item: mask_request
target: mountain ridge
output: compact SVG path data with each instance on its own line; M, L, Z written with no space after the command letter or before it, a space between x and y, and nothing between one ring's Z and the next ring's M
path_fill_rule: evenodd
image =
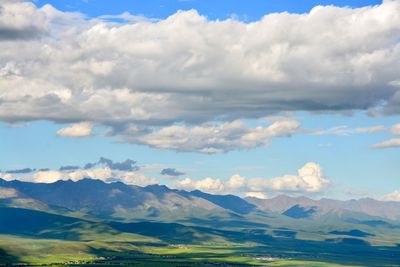
M183 213L187 216L196 216L196 213L216 213L244 215L256 212L277 213L290 217L293 211L302 218L317 218L333 212L340 215L344 210L392 220L400 220L400 202L386 201L381 201L370 198L343 200L338 200L323 198L316 200L303 196L293 197L285 195L281 195L268 199L262 199L251 197L242 198L233 194L219 195L206 193L198 190L188 191L172 189L165 185L154 184L146 186L128 185L121 182L113 182L107 183L101 180L86 178L77 181L67 180L61 180L51 183L35 183L16 180L8 181L0 178L0 188L6 188L15 190L15 196L7 197L0 194L0 198L4 204L5 200L14 198L14 202L22 198L36 205L61 207L73 211L89 211L89 214L115 217L122 213L134 213L144 217L150 217L154 218L164 214L170 217ZM302 215L301 209L312 211Z
M344 200L339 200L324 198L317 200L302 196L300 197L292 197L284 195L280 195L269 199L262 199L251 197L247 197L244 199L255 205L262 210L268 210L274 212L282 213L295 206L298 205L304 208L308 208L315 207L319 213L328 213L328 212L345 210L350 211L364 213L371 216L376 216L394 220L400 220L400 202L390 201L382 201L371 198L367 198Z

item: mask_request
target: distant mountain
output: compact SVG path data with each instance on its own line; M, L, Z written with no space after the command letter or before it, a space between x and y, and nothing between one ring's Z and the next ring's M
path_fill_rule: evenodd
M224 208L235 212L241 214L247 214L255 210L256 206L248 202L237 196L231 195L214 195L205 193L198 190L196 190L189 193L191 195L205 199L219 206Z
M171 189L163 185L151 185L144 187L129 185L120 182L106 183L102 181L87 178L75 182L70 180L51 183L36 183L17 181L7 181L0 179L0 206L24 208L56 213L63 209L72 212L78 212L97 217L123 221L130 221L136 219L143 219L169 221L185 221L208 218L241 218L248 215L266 216L273 213L296 219L340 220L350 222L366 222L379 225L387 222L380 222L380 218L395 220L400 219L400 202L384 202L368 198L357 200L344 201L328 199L315 200L305 197L293 197L282 195L269 199L259 199L250 197L243 199L234 195L213 195L196 190L191 192L180 190Z
M159 217L175 219L203 216L209 213L221 215L228 215L233 213L246 214L255 209L255 205L249 203L239 197L231 195L212 195L197 191L190 192L178 190L174 190L162 185L152 185L144 187L132 185L127 185L120 182L108 183L99 180L89 179L83 179L76 182L70 180L66 181L58 181L54 183L33 183L14 180L8 182L4 180L0 180L0 196L3 195L3 202L11 202L11 198L15 202L18 196L23 196L36 202L42 204L42 210L49 206L61 207L73 211L85 212L91 215L98 216L105 218L121 219L144 218L155 218ZM9 205L9 206L25 208L32 208L31 206L17 205Z
M4 206L13 207L30 208L28 209L37 210L50 211L51 209L48 205L36 199L30 197L24 194L13 188L3 187L1 185L3 182L3 186L6 182L5 181L0 179L0 207Z
M287 259L295 257L320 261L320 254L328 258L335 257L341 264L343 259L353 259L346 262L352 266L359 262L367 262L372 266L397 266L400 244L400 221L388 220L398 218L400 203L379 201L368 199L341 201L324 199L314 200L304 197L279 196L271 199L242 198L232 195L213 195L196 190L191 192L172 189L162 185L152 185L144 187L129 185L120 182L106 183L100 180L86 179L78 181L59 181L48 184L0 180L0 264L25 261L27 255L36 255L39 259L51 258L51 262L65 256L65 250L70 251L70 256L63 258L63 262L80 258L84 252L110 263L117 258L125 261L127 256L139 261L153 257L153 252L179 248L179 258L188 253L199 259L200 254L193 252L192 248L205 245L210 247L204 251L208 263L196 265L213 265L208 262L212 251L230 250L228 246L234 246L235 255L250 255L249 248L254 248L249 260L265 255ZM173 260L175 256L171 254L157 259ZM182 265L192 265L183 260ZM141 254L148 250L152 254ZM231 266L219 263L215 265ZM354 261L354 254L359 258ZM370 264L373 259L377 264ZM148 266L158 265L153 262ZM225 254L229 257L234 254Z
M270 199L260 199L252 197L245 198L246 201L257 206L258 209L265 211L270 211L275 212L290 216L295 211L299 213L301 209L305 212L306 210L310 211L307 216L299 216L303 218L312 216L322 216L331 213L341 214L345 211L348 211L365 214L371 216L375 216L393 220L400 220L400 202L386 201L379 201L374 199L368 198L357 200L350 200L344 201L328 199L324 198L320 200L315 200L305 197L292 197L284 195L280 195Z

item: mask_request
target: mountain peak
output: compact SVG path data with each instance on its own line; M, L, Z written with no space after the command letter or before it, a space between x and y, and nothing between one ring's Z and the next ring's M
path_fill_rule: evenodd
M172 190L165 185L155 184L151 185L149 185L144 187L145 191L150 192L156 194L164 194L164 193L172 191Z
M105 184L105 182L99 179L94 179L87 177L84 178L80 180L76 181L76 183L87 183L91 184L89 183L100 184Z
M70 179L66 180L58 180L53 183L54 184L59 184L70 183L74 183L74 181Z
M166 185L156 184L153 184L145 186L145 188L158 188L169 189Z

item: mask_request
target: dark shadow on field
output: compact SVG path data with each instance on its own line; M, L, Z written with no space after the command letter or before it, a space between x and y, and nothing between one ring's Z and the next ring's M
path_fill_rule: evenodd
M186 243L200 242L205 241L201 238L197 238L195 235L195 232L193 228L178 224L174 223L166 223L146 222L128 223L110 222L109 225L113 228L119 231L133 233L157 238L165 242L169 243L179 241Z
M88 241L85 236L86 233L90 233L91 235L114 234L118 233L118 231L101 222L92 222L77 218L63 216L40 211L18 208L0 207L0 233L4 234L20 236L21 237L53 239L72 241Z
M285 238L276 238L267 245L254 247L242 248L232 248L238 253L242 253L258 257L265 257L265 256L277 258L302 260L327 262L339 264L366 266L398 266L400 262L400 247L371 246L365 241L358 239L352 241L340 239L327 241L314 241Z
M180 221L181 223L186 224L192 224L208 226L217 228L232 227L244 227L242 228L251 227L260 227L267 228L270 226L267 224L259 223L248 221L242 220L224 220L219 218L215 218L215 219L211 218L208 220L201 219L197 218L191 218L189 219Z
M68 240L79 240L79 233L70 230L75 228L78 229L83 226L84 221L74 218L57 215L38 211L18 208L2 208L0 210L0 233L41 238L48 238Z
M136 251L118 252L112 252L105 250L93 250L92 253L101 256L106 257L104 264L108 262L114 264L122 262L140 266L249 266L245 264L228 263L231 258L241 256L252 258L272 257L279 259L290 259L325 262L356 266L398 266L400 258L400 249L395 247L391 248L383 247L374 247L366 245L353 245L338 243L329 243L318 241L305 241L292 239L275 239L267 245L263 245L251 247L212 247L212 252L196 252L195 247L186 251L183 249L181 253L170 255L147 254Z
M157 238L167 243L190 244L198 244L211 241L215 238L222 237L231 242L239 243L249 241L260 243L265 243L272 239L272 236L262 233L250 231L250 232L235 231L216 229L205 227L197 227L187 226L175 223L140 222L134 223L128 223L110 222L109 225L113 228L123 232L127 232L134 233Z
M278 237L295 238L296 238L297 231L296 233L296 231L288 230L273 230L273 233Z
M339 235L343 235L357 237L363 237L374 236L376 235L372 234L356 229L352 229L354 230L346 231L337 231L337 230L329 232L330 234Z
M140 246L167 246L167 244L189 245L198 244L220 244L225 241L244 245L240 247L232 247L228 245L222 248L232 251L223 255L211 253L193 252L176 255L177 259L165 258L161 255L151 255L137 254L131 255L129 251L93 250L94 254L99 256L128 257L133 260L138 257L147 257L151 262L155 258L173 262L173 260L188 261L192 258L206 259L212 257L226 258L247 254L251 257L257 257L270 256L278 258L323 261L342 264L355 265L382 266L387 265L398 266L400 262L400 246L389 247L377 246L372 246L364 239L354 236L339 236L322 241L296 240L296 232L282 229L276 229L273 236L265 233L265 226L251 226L236 230L229 230L213 227L188 226L176 223L140 222L135 223L105 222L99 223L37 211L13 208L0 208L0 233L21 236L28 236L32 238L50 238L64 240L73 240L84 241L81 231L87 231L94 235L109 234L124 232L133 233L156 238L163 241L159 243L127 242L122 243ZM0 251L0 259L8 259L18 262L18 258L9 255L4 251ZM360 235L360 232L336 232L341 235L346 234ZM254 246L244 247L245 242L252 242ZM193 266L192 263L185 266Z
M231 257L248 253L254 257L270 256L278 258L289 259L295 259L317 261L325 261L334 263L355 265L382 266L382 264L397 266L400 262L400 247L371 246L368 242L362 239L350 237L340 237L323 241L300 240L295 238L296 231L278 231L278 236L273 237L260 231L245 232L243 231L231 231L201 227L190 227L178 224L160 223L145 222L137 223L119 223L113 222L109 224L114 228L126 232L130 232L140 234L157 238L167 243L178 244L199 244L203 242L212 242L212 236L222 236L228 241L241 244L248 242L253 242L261 245L257 247L241 248L233 248L234 252L226 257ZM202 258L215 257L215 254L191 253L184 256L187 257ZM229 246L225 248L231 249Z
M361 224L373 227L384 227L396 229L396 228L400 228L400 225L396 224L392 224L382 220L360 220L353 218L350 218L346 219L346 222L356 224Z
M0 249L0 264L6 264L19 263L23 262L18 258L20 257L17 257L8 253L8 252L1 248Z
M167 267L171 267L207 266L244 267L255 266L243 263L230 263L228 258L236 255L229 253L223 255L212 253L207 253L203 252L199 253L185 253L169 255L155 254L150 254L137 251L115 252L102 249L93 249L89 252L105 259L94 262L95 266L117 266L126 265L130 266Z

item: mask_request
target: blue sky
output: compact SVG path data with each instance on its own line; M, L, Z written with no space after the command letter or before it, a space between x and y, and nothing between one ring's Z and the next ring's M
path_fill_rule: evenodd
M376 1L181 1L109 1L105 0L69 1L47 1L37 0L20 16L39 16L34 25L5 25L16 32L11 39L2 43L12 56L0 55L1 70L4 86L4 111L0 109L0 168L4 177L9 170L29 168L58 170L60 166L74 165L82 166L103 156L119 163L129 158L138 162L140 175L177 188L208 190L204 184L196 182L208 177L224 183L235 174L250 180L259 177L268 182L241 188L231 188L225 183L223 189L208 188L210 192L245 194L249 191L261 192L268 196L284 193L309 195L315 197L354 198L369 196L380 198L400 189L400 149L397 144L383 145L382 150L373 147L391 140L398 140L396 126L400 121L396 95L400 77L391 71L397 62L381 60L373 66L378 51L395 51L396 42L384 39L386 30L399 40L400 30L384 21L375 36L356 35L366 23L353 22L355 31L348 36L340 25L336 29L322 16L344 22L348 13L361 14L360 6L372 11L363 17L374 16L372 4L390 13L393 8ZM274 12L307 13L316 5L342 7L336 18L325 8L320 17L322 26L308 22L288 39L281 32L275 41L294 45L299 37L307 51L314 44L322 52L309 55L310 60L302 58L307 52L289 58L282 54L276 59L283 67L277 71L273 64L264 70L261 63L257 63L257 73L235 77L236 69L224 72L229 64L203 76L210 69L206 66L215 58L214 66L224 62L243 62L242 74L253 66L250 60L240 60L232 41L241 33L248 40L242 46L252 53L256 61L276 45L265 35L262 45L257 44L257 34L241 32L244 26L256 23L260 34L274 21L272 16L265 24L259 23L262 17ZM165 23L120 20L99 22L98 18L105 15L117 15L125 12L158 20ZM323 27L326 33L336 34L337 43L331 44L315 37L320 34L309 29L315 26ZM316 162L311 181L308 185L297 171L309 162ZM350 64L329 57L331 50L340 53L347 49L345 43L355 41L355 46L347 51ZM210 38L203 46L190 41L198 35L183 35L198 31ZM159 173L166 168L174 168L186 174L179 177L165 177ZM279 14L275 23L284 30L286 21L302 20L301 16L286 18ZM197 26L225 20L229 18L239 21L240 25ZM31 181L38 174L34 172L11 177ZM373 39L383 39L366 48L356 45ZM284 175L292 175L290 184L279 187ZM166 54L146 50L148 46L157 48L160 43ZM32 50L29 55L11 51L19 47ZM121 39L112 39L109 44L104 38L114 38L126 25ZM186 13L175 15L177 11L195 9L198 14ZM148 61L156 76L148 77ZM49 58L35 58L35 49ZM180 61L188 52L193 53L190 60ZM273 62L273 54L268 54L264 62ZM44 173L41 177L59 177L53 173ZM225 132L218 140L211 133ZM17 88L21 93L15 97L11 88ZM190 181L189 185L179 184L185 178ZM45 4L53 5L53 10L46 9ZM172 31L181 31L180 35L173 36ZM367 55L375 55L363 63ZM189 139L184 143L177 142L183 138ZM232 50L224 50L226 46L232 45ZM275 123L279 132L270 127ZM173 14L177 19L166 19ZM203 48L211 44L214 49ZM36 33L43 36L31 38ZM284 45L278 49L289 49Z
M380 4L381 1L370 0L364 1L314 1L306 0L308 1L295 2L288 0L279 1L259 0L252 0L251 2L244 0L228 1L230 0L220 0L216 1L208 0L180 0L140 1L136 0L132 1L116 0L117 1L97 0L93 0L81 1L83 0L56 1L36 0L38 6L49 4L61 10L81 12L91 17L96 17L107 14L119 14L125 12L155 18L164 18L174 13L178 10L196 9L200 13L212 19L225 19L230 17L234 14L240 18L252 21L257 20L266 14L276 12L303 13L308 12L314 7L320 5L329 5L359 7Z

